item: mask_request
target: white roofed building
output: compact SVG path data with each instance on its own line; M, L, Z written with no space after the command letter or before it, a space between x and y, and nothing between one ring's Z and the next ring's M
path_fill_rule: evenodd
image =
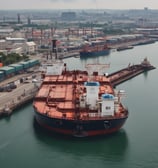
M0 51L3 52L9 53L13 53L24 54L22 53L28 54L32 54L36 52L36 46L37 46L35 42L31 41L32 42L27 42L25 38L13 38L7 37L4 41L4 39L1 40L0 38Z
M23 52L23 48L22 47L19 47L11 49L9 53L15 53L21 55Z
M4 50L6 47L6 40L0 39L0 50Z
M25 43L26 41L26 39L24 38L16 38L6 37L6 40L8 44L19 43Z
M3 29L5 28L0 28L0 38L4 38L8 36L11 36L14 31L14 29L10 28Z
M35 42L31 41L32 42L26 42L24 45L24 52L28 54L32 54L36 52L36 48L37 46Z

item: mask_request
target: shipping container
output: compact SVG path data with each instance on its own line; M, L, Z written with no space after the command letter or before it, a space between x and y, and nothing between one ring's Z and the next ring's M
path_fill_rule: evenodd
M6 77L11 76L15 74L15 69L13 67L5 66L3 67L1 67L0 70L2 72L4 72L4 74Z
M9 67L13 67L14 68L16 73L19 73L23 71L24 69L22 64L13 64L9 65Z
M40 64L39 60L30 60L28 61L30 65L30 69L32 67Z
M5 76L3 71L0 71L0 81L4 80L4 78Z
M30 63L28 61L24 61L19 63L21 65L23 65L23 69L25 70L29 68L30 68Z

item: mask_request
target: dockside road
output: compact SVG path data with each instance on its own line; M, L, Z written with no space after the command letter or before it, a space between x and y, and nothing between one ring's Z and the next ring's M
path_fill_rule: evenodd
M6 115L6 116L11 114L15 109L25 104L29 101L33 99L38 89L38 88L35 84L30 82L31 83L25 83L21 84L15 89L14 89L10 92L1 92L0 97L0 116Z
M38 87L35 82L34 84L32 81L32 78L30 78L30 80L25 81L21 83L19 81L16 85L16 88L12 89L8 91L6 91L0 92L0 117L3 116L7 116L13 113L14 111L14 110L32 100L37 92L38 88ZM27 74L23 74L19 76L15 76L6 80L2 82L1 81L1 86L6 85L8 83L18 81L19 77L21 78L23 77L24 79L27 75L28 78L30 76Z

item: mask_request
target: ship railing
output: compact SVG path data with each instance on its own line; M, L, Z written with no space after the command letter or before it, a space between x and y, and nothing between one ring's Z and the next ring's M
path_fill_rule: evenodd
M126 113L121 115L120 113L118 117L118 115L108 115L104 116L98 113L93 113L83 114L79 114L79 116L78 118L75 114L70 116L65 113L64 113L60 115L56 115L51 113L50 114L48 110L47 114L50 118L51 117L59 119L74 120L78 119L83 120L97 120L95 119L99 120L99 119L101 120L105 118L106 119L115 119L116 117L116 120L119 116L119 118L123 118L127 116L128 116L128 111L127 109Z
M91 119L99 119L100 118L100 119L103 118L103 116L101 115L101 113L95 113L94 112L92 113L91 111L90 113L86 113L86 114L80 114L81 117L80 118L83 119L83 120L86 119L87 121L88 119L91 120ZM107 116L107 117L112 117L112 116ZM106 117L104 116L104 117Z
M54 114L49 117L52 117L58 119L63 119L70 120L74 120L75 119L75 115L71 116L72 117L69 116L65 113L64 113L60 116L58 115L54 115Z
M108 119L119 118L117 117L122 118L123 118L127 116L128 116L128 109L124 108L121 110L122 111L118 113L114 112L114 115L102 115L101 113L97 112L98 113L94 112L84 113L80 113L80 118L84 120L88 120L95 119L93 120L97 119L100 119L107 118L105 119L110 118Z

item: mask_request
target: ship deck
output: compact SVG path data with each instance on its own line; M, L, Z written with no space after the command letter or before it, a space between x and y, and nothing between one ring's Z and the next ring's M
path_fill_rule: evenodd
M94 80L99 82L100 84L99 91L99 95L106 93L113 94L114 94L114 91L112 87L109 82L109 79L105 76L98 76L100 75L93 76L93 78L89 79L87 73L83 71L82 73L78 71L74 71L72 72L60 75L46 76L34 100L34 107L36 111L44 115L46 115L53 118L66 118L70 120L73 120L77 118L77 117L81 119L86 120L90 119L93 120L107 118L111 118L124 117L125 115L125 111L123 107L120 104L118 109L119 113L115 114L114 116L110 116L102 117L95 109L91 110L87 107L83 108L79 108L77 102L81 94L82 96L85 92L85 88L84 83L88 81L89 80Z

